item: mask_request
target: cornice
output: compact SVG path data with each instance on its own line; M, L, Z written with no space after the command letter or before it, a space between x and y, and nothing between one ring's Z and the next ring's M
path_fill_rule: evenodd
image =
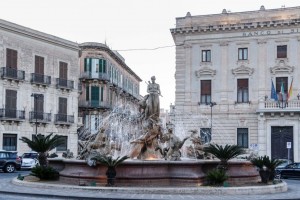
M240 66L240 67L233 69L232 68L232 73L234 76L243 75L247 75L251 76L254 72L255 71L254 68L247 67L243 65Z
M204 67L196 71L195 72L196 77L201 78L199 77L206 76L210 76L212 77L216 75L216 70L211 69L207 67Z
M270 67L270 72L274 75L282 73L286 73L290 74L293 73L294 69L294 66L290 66L286 64L287 60L285 59L281 59L277 61L277 65L273 67Z

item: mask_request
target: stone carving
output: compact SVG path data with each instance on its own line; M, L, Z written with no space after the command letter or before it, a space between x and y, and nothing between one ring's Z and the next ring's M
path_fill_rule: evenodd
M202 142L202 139L198 135L198 131L196 130L190 130L190 132L192 132L190 140L192 141L192 145L186 147L187 152L187 156L190 158L205 159L211 159L213 158L212 155L208 154L205 153L204 150L205 147L209 145Z
M155 83L156 78L153 76L151 77L151 82L148 82L147 91L149 94L147 98L146 108L145 113L145 118L147 119L150 117L155 120L157 121L160 115L160 105L159 96L161 96L161 93L159 84Z
M162 143L166 142L167 143L167 147L163 148L159 147L160 146L156 147L156 150L160 150L159 151L165 160L176 161L180 161L181 154L180 150L185 142L189 137L186 137L182 140L180 140L177 136L173 134L173 129L170 125L172 124L169 124L168 131L166 134L162 135L161 140Z

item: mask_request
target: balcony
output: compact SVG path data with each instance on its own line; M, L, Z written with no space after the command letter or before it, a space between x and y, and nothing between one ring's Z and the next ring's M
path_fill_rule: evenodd
M56 84L57 88L63 89L67 89L70 90L74 89L74 81L72 81L70 80L57 78L56 80Z
M74 123L74 115L59 114L55 114L55 124L64 125L72 125L70 124Z
M293 113L297 112L300 113L300 100L293 100L285 101L287 100L281 101L265 100L267 101L262 101L259 103L259 107L257 110L257 112L262 113L283 113L288 112Z
M110 80L109 75L110 74L104 73L94 73L88 72L85 72L81 73L80 79L84 80L85 79L90 79L88 80L93 79L91 80L95 79L101 81L108 82Z
M51 113L46 113L40 112L34 113L36 112L33 111L29 112L29 121L31 122L46 123L50 123L51 121Z
M103 109L110 109L111 107L109 103L110 102L104 101L104 102L92 100L90 101L83 100L79 101L79 107L84 108L88 108Z
M17 80L20 81L25 80L25 71L15 69L15 68L6 67L2 67L1 70L1 78L13 80Z
M21 121L25 120L25 112L24 110L20 110L10 109L3 108L1 109L0 110L0 119L2 120L17 121Z
M40 74L35 73L31 73L31 83L37 84L41 85L48 86L51 84L51 76L47 76Z

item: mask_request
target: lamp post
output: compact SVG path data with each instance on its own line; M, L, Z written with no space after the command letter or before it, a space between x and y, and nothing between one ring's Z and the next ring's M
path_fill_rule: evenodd
M215 102L210 101L212 102L206 104L209 105L211 109L211 122L210 126L211 124L210 131L210 139L211 141L212 129L212 110L213 106L217 105L217 103ZM209 140L209 142L210 142L210 141Z
M31 96L34 97L34 105L35 103L34 108L34 116L36 120L35 125L36 125L36 129L35 133L37 136L37 99L43 96L42 94L38 94L32 93Z

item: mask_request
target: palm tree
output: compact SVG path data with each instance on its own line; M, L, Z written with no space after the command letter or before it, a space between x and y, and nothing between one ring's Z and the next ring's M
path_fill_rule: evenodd
M62 136L56 135L52 137L50 137L54 134L52 133L47 136L41 135L42 134L33 135L32 140L31 140L26 137L24 137L20 138L20 140L27 144L29 148L30 148L38 153L38 159L40 166L45 167L49 166L48 165L48 161L47 158L48 152L60 145L63 144L63 141L61 140Z
M91 159L108 167L106 172L107 180L107 186L112 186L114 185L114 181L116 176L116 167L121 163L130 157L126 156L120 157L115 158L117 159L112 158L112 156L106 156L98 155L92 158Z
M224 148L222 145L214 144L209 144L209 146L204 148L204 152L209 153L213 155L219 159L221 161L218 167L220 169L227 170L228 162L229 160L238 156L239 155L244 154L245 150L240 147L236 145L230 145L226 144Z

